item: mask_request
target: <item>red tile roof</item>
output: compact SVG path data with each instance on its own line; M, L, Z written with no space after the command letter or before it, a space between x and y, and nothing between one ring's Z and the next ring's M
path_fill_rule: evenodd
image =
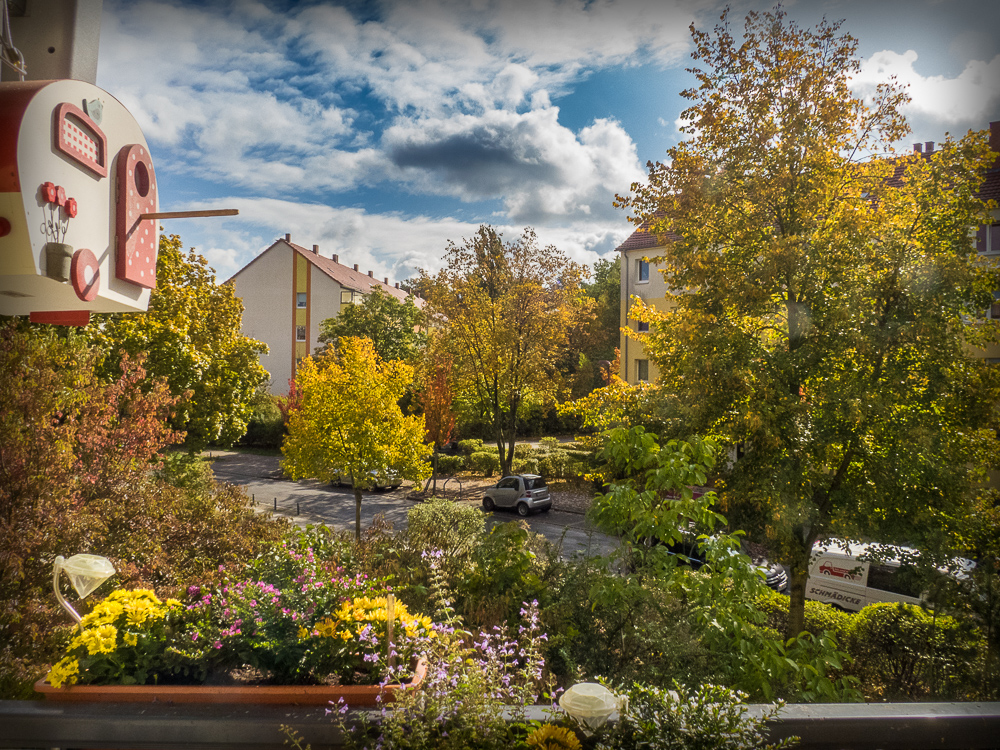
M657 248L663 245L662 238L669 237L677 238L677 236L670 232L663 234L658 234L650 231L651 224L649 220L641 224L623 243L616 248L617 251L623 251Z
M257 258L262 256L281 243L285 244L308 261L316 268L345 288L361 292L366 294L377 288L403 302L411 296L406 291L363 273L303 247L284 239L278 239L260 254ZM230 282L257 260L255 259L234 274L226 283ZM418 307L422 307L425 303L423 299L414 295L412 298Z
M368 293L376 288L402 301L409 297L408 293L392 285L388 285L377 279L305 248L285 240L278 240L278 242L284 242L318 269L344 287L364 293Z

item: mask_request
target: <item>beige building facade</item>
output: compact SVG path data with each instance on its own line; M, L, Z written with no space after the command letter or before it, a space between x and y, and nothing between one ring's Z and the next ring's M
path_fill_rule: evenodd
M409 296L398 284L390 285L388 278L377 280L372 272L362 273L356 263L352 268L340 263L337 254L330 258L320 255L318 244L310 250L291 242L291 234L286 234L284 238L276 241L226 282L233 285L236 295L242 299L244 306L242 333L269 345L269 353L261 356L261 363L270 375L270 391L275 395L285 395L295 374L298 361L314 352L319 345L320 324L323 320L338 316L345 305L354 304L376 288L402 301Z
M666 303L665 297L667 290L663 277L651 259L658 255L660 246L656 236L643 225L625 240L617 249L622 258L621 275L620 319L622 327L640 334L649 327L630 319L629 313L634 303L634 298L640 298L645 304L661 310ZM655 382L660 375L655 363L649 360L641 340L628 336L623 329L620 333L619 355L620 361L619 376L628 383L633 384L644 381Z

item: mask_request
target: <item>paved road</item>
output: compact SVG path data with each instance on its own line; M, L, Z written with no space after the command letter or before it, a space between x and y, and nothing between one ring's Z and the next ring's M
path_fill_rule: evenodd
M289 481L281 475L278 456L264 456L226 451L211 451L204 455L211 458L214 473L219 480L245 487L259 510L276 512L287 516L299 525L322 522L336 529L354 529L355 505L351 488L333 487L315 480ZM531 529L557 544L562 544L563 556L608 554L616 545L616 539L593 531L581 514L552 510L547 513L534 514L525 519ZM362 505L362 528L368 528L376 514L382 513L395 529L405 528L407 512L415 502L405 499L410 487L405 485L397 490L364 493ZM516 514L499 511L491 515L490 524L517 520Z

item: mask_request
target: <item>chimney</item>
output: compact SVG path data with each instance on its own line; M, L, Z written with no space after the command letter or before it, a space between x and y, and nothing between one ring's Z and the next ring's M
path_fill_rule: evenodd
M368 272L368 276L371 278L374 278L373 273L373 271L369 270Z
M989 145L991 150L1000 154L1000 121L995 121L990 123L990 132ZM994 163L994 169L1000 164L1000 155L998 155L997 159Z
M926 141L925 144L925 153L930 154L934 152L935 145L935 141Z
M384 279L384 283L387 287L389 285L389 281L388 277L385 277Z
M353 267L356 272L359 271L359 265L355 263Z
M337 254L333 254L332 256L332 260L339 263L339 255Z
M398 289L400 288L400 284L399 282L395 282L395 288Z
M313 246L313 250L314 254L319 254L319 246L318 244L314 244Z
M922 143L914 143L913 146L913 151L916 153L922 153L923 151L923 147Z
M286 233L285 236L285 241L290 243L291 239L291 235L290 233Z

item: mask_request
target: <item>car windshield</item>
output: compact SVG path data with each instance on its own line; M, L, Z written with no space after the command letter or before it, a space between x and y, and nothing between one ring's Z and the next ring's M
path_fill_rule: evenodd
M524 481L526 490L532 490L545 488L546 484L544 479L540 477L535 477L533 478L525 478Z

